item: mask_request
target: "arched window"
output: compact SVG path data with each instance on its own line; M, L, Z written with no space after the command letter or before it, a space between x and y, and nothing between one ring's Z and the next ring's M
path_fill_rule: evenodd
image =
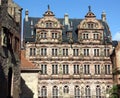
M75 86L74 91L74 98L80 98L80 90L79 86Z
M90 87L88 86L86 86L85 91L85 98L91 98L90 91Z
M52 95L53 97L51 98L58 98L58 87L56 86L54 86L52 90Z
M100 86L96 86L96 98L101 98L101 90Z
M43 86L41 89L41 97L43 98L47 98L47 90L46 86Z
M109 93L110 89L111 89L109 85L106 87L106 93Z
M64 93L69 93L69 87L68 86L64 86L64 90L63 88L64 92L63 90Z

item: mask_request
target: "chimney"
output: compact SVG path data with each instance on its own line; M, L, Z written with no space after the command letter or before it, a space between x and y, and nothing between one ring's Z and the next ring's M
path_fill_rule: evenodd
M106 14L103 10L101 17L102 21L104 21L105 23L106 19Z
M65 25L69 25L69 18L68 14L65 14L64 17Z
M25 14L25 20L27 23L28 19L29 11L26 9Z

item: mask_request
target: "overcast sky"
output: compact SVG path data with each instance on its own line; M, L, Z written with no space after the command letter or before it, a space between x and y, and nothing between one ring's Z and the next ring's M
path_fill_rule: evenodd
M107 18L107 22L110 28L110 30L112 34L112 39L115 40L119 40L120 42L120 0L89 0L14 0L15 2L23 8L23 14L22 16L24 19L25 15L25 10L28 9L29 11L29 16L32 17L42 17L44 13L47 9L47 6L50 5L50 10L54 12L56 18L63 18L65 13L68 13L69 17L72 18L79 18L83 19L86 14L88 11L88 7L90 4L92 12L96 15L97 19L101 19L101 14L104 10L106 12Z

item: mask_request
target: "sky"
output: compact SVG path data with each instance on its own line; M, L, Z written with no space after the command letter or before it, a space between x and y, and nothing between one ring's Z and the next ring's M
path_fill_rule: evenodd
M88 0L14 0L15 2L23 8L22 14L22 18L26 17L25 16L25 10L28 9L30 18L31 17L43 17L43 15L48 8L47 8L49 4L51 10L55 15L56 18L64 18L64 14L67 13L69 16L69 18L75 18L84 19L84 17L88 11L88 6L91 6L91 11L95 14L97 19L101 19L101 15L103 11L106 13L107 22L109 26L112 36L112 40L116 40L120 41L120 0Z

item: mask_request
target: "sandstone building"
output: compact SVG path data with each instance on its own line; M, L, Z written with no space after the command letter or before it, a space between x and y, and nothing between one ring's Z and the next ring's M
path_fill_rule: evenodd
M109 95L108 91L112 87L113 83L112 70L112 64L110 59L110 55L113 49L112 46L112 42L111 33L108 25L106 21L106 13L102 12L101 19L96 19L95 14L91 10L91 6L83 19L79 19L69 18L69 14L65 14L64 18L56 18L53 12L51 11L48 5L48 10L42 15L44 16L40 18L34 17L29 17L29 13L26 9L26 15L24 21L24 37L23 35L24 42L25 54L25 58L34 65L33 69L36 68L40 70L37 75L32 75L28 77L27 74L29 74L27 71L32 69L28 67L26 68L29 69L21 75L27 83L28 87L32 86L34 88L30 88L32 92L35 95L34 98L107 98ZM34 80L37 81L37 84L31 84L30 80ZM31 89L36 88L37 92ZM26 76L24 75L26 72Z
M17 5L16 3L11 0L0 0L0 98L19 98L20 90L20 57L20 41L21 23L21 16L22 8Z
M120 95L120 42L115 42L114 47L113 54L112 52L111 58L113 65L113 75L114 85L117 87L115 92L114 93L115 96L119 97ZM116 93L116 91L117 91L117 92Z

